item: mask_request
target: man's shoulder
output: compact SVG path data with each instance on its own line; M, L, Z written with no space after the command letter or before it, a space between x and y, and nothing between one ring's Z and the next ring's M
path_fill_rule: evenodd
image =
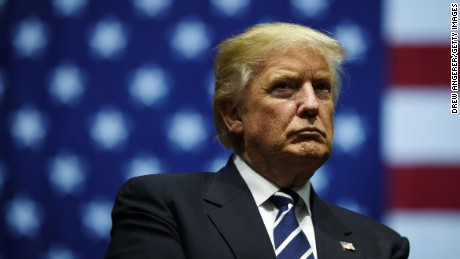
M156 211L166 211L172 208L178 213L177 210L185 210L188 212L193 211L193 207L200 206L206 196L213 181L215 173L207 173L202 172L198 173L164 174L156 174L133 177L126 181L117 192L116 205L117 210L136 207L143 210Z
M211 172L189 172L185 173L170 173L150 174L133 177L127 181L132 181L139 182L137 181L148 182L161 182L165 183L169 182L184 183L188 183L191 181L205 181L212 177L217 173Z
M131 178L123 185L125 186L127 185L144 186L147 188L162 190L163 189L171 189L198 188L211 182L214 177L216 173L208 172L196 172L192 173L186 173L164 174L150 174Z
M377 236L383 235L388 237L401 238L400 234L395 231L389 227L378 221L374 219L369 217L353 211L346 208L341 207L326 201L324 201L326 205L340 221L354 232L358 234L360 233L373 234Z
M194 172L182 173L160 174L150 174L131 178L124 183L118 192L117 197L128 197L140 199L143 197L147 199L161 200L165 202L193 202L202 201L209 193L214 185L219 191L223 185L230 184L238 181L238 174L235 174L235 169L230 162L216 172Z

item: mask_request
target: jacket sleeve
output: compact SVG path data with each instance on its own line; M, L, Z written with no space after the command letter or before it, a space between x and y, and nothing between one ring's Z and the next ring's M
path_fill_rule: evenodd
M146 182L146 178L138 177L130 180L124 184L118 193L112 212L112 220L111 239L105 259L126 259L161 258L176 259L185 258L180 235L175 217L168 203L154 187Z
M401 237L402 240L398 249L393 253L392 259L407 259L409 255L409 247L410 247L408 239L404 237Z

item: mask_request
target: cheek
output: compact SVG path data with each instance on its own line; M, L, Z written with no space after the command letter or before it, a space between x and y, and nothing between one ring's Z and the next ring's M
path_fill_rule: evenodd
M287 104L286 106L279 106L275 109L267 110L265 114L262 115L265 122L264 122L271 131L276 132L279 134L287 129L295 116L295 112L292 112L293 109L290 109Z
M325 126L327 131L328 131L328 138L331 145L334 137L334 118L332 114L327 121Z
M261 121L265 121L269 120L274 121L279 121L286 120L286 118L290 116L289 114L294 110L292 106L289 102L284 102L266 101L258 103L252 107L252 115L256 118Z
M295 106L290 102L274 100L254 102L252 104L246 111L251 111L244 115L245 124L244 126L247 134L259 134L260 137L271 135L272 138L281 136L289 125L295 115Z
M332 142L333 137L334 133L334 112L333 107L331 108L326 106L324 110L323 108L321 115L320 114L320 119L325 131L327 132L327 139Z
M282 112L278 110L269 109L263 110L262 109L257 112L250 114L246 118L244 128L245 126L245 133L254 137L258 139L260 138L262 139L266 138L272 141L282 136L284 131L288 125L287 116L283 116Z
M334 131L334 121L332 117L332 121L330 123L331 127L330 125L331 131L331 133L333 137Z
M334 131L334 121L333 117L328 117L324 122L324 124L327 130L332 134Z
M322 117L322 121L324 126L329 130L333 132L334 126L334 110L333 106L329 107L330 106L326 106L323 110Z

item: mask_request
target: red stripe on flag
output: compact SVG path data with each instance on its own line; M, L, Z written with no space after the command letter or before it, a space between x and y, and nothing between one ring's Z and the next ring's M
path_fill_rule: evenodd
M393 46L389 48L389 61L390 85L396 85L405 87L418 86L416 87L425 86L429 87L438 86L446 87L445 86L450 84L450 46Z
M460 209L460 167L412 167L410 168L390 168L389 173L389 207L394 208L421 209L429 209L433 208L440 209Z

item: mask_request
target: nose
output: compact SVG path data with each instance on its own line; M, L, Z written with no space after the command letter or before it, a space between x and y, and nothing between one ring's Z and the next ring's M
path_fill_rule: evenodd
M297 115L300 117L305 117L309 118L313 117L317 115L319 111L319 102L318 97L315 92L315 90L311 82L309 82L311 81L307 82L299 89L298 94L298 104Z

